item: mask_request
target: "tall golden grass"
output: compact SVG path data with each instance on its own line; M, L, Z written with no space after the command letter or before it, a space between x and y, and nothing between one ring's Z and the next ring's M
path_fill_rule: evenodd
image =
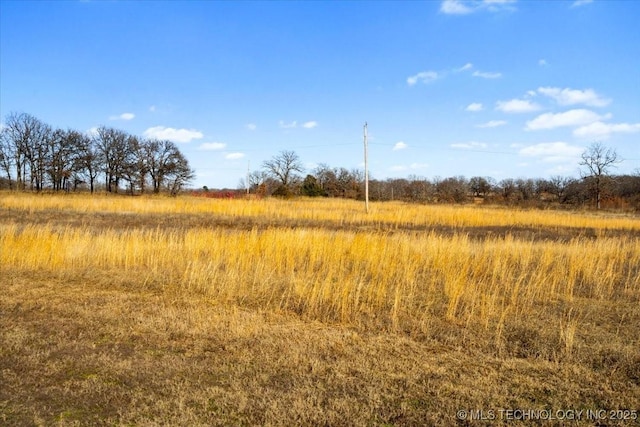
M587 228L598 230L616 229L623 230L640 230L640 220L636 217L624 214L607 214L584 212L547 210L518 209L499 207L483 207L467 205L422 205L397 202L373 203L369 214L365 213L362 204L353 200L333 199L303 199L289 200L265 199L261 200L229 199L208 199L192 197L171 198L165 197L135 197L98 195L91 197L84 195L37 195L21 193L3 193L0 197L0 209L12 209L32 213L63 210L84 213L159 214L207 214L237 218L260 218L269 221L324 221L342 226L365 225L384 230L396 227L414 227L445 226L461 228L477 227L506 226Z
M352 324L374 320L394 328L427 328L433 315L460 322L478 322L487 327L500 327L502 318L520 315L543 303L578 298L615 299L623 298L640 299L640 238L624 237L574 238L567 242L521 240L510 236L472 239L462 231L448 237L432 232L363 232L317 228L254 228L250 230L197 228L98 230L85 226L67 227L0 224L0 271L42 271L60 275L76 275L94 271L123 273L140 286L152 285L184 292L199 292L215 303L244 305L261 309L296 312L305 318ZM65 209L83 212L207 212L235 217L250 216L320 219L342 223L374 223L401 224L405 222L454 224L463 227L481 224L548 224L552 227L576 222L602 229L620 227L636 229L638 220L548 212L463 207L401 206L394 204L375 205L370 216L360 213L354 203L339 201L215 201L186 198L129 198L45 197L14 195L0 199L2 208L29 210Z

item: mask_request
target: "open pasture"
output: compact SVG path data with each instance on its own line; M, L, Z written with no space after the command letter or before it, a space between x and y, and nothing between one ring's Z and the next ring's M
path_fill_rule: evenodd
M517 424L520 420L500 419L501 410L640 410L640 218L628 215L512 209L478 206L429 206L398 203L374 203L368 216L359 202L332 199L268 200L216 200L193 198L4 194L0 194L0 373L0 423L11 425L168 425L490 425L455 416L461 410L495 411L491 425ZM605 420L609 424L629 425L638 420ZM574 425L594 425L586 416ZM563 420L550 420L543 425L561 425Z

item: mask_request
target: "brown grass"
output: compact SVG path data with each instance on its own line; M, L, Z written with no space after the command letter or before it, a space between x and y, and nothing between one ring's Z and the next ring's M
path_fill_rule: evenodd
M520 423L500 416L499 409L564 410L638 410L640 399L640 237L637 217L575 214L576 224L564 213L467 207L454 221L433 207L375 203L371 218L358 212L360 205L341 201L207 201L189 199L27 196L0 194L0 425L511 425ZM490 421L459 420L455 414L461 409L492 411L497 418ZM638 420L614 421L606 418L605 425L634 425ZM414 223L404 214L390 215L397 208L414 212ZM576 425L594 425L596 420L584 416ZM563 425L565 420L554 420L542 425Z

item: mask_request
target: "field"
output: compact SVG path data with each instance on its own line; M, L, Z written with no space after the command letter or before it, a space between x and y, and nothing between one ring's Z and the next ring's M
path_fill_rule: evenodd
M0 193L0 425L524 425L640 425L640 217L626 214L524 210L479 206L427 206L392 202L373 204L368 215L361 203L345 200L217 200L183 197L178 198Z

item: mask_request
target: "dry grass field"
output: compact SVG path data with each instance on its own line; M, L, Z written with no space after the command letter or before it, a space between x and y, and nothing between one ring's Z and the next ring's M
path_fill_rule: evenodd
M640 425L640 217L622 214L525 210L478 206L431 206L374 202L367 216L361 204L347 200L217 200L186 197L178 198L0 193L0 425L204 425L479 425Z

